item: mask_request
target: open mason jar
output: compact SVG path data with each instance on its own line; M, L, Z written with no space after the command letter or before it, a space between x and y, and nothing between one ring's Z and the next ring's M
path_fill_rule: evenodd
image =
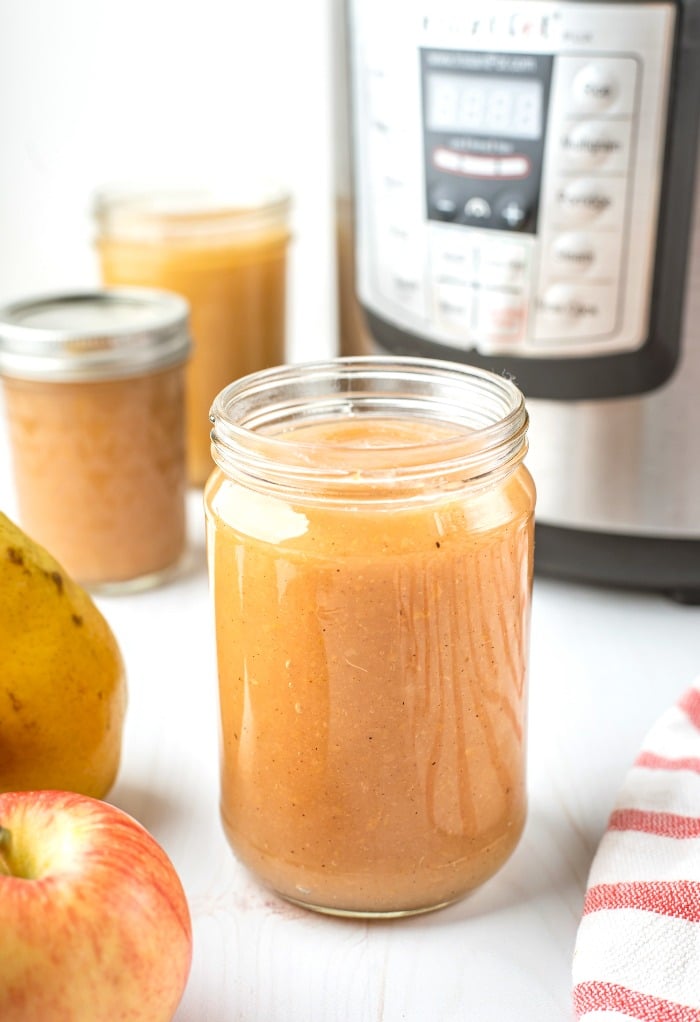
M212 406L212 453L217 466L205 489L210 577L215 609L221 716L221 807L224 830L237 856L262 882L288 900L323 912L356 916L391 916L427 911L454 901L495 873L516 847L525 819L526 680L533 559L534 486L525 464L527 419L522 395L512 382L478 369L427 360L362 357L274 369L239 380L221 392Z

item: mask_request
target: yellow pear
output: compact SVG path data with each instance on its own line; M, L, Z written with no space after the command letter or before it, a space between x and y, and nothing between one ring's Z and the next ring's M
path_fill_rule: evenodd
M102 798L113 785L119 766L126 701L126 681L121 653L111 629L89 595L71 579L51 555L0 512L0 792L55 788Z

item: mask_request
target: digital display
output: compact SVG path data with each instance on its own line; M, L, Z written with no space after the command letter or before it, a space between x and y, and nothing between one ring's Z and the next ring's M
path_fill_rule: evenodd
M449 73L431 71L427 75L426 125L428 130L440 132L472 133L487 136L504 136L509 138L538 139L542 132L543 106L543 87L541 81L533 78Z

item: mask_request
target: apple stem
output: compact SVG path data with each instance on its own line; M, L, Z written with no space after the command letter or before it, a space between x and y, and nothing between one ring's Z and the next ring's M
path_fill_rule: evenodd
M11 842L11 831L0 825L0 874L9 876L12 875L12 869L10 868L9 857Z

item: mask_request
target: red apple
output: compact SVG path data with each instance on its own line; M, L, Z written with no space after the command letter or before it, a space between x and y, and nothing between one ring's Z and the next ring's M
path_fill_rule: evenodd
M175 868L155 839L134 819L112 805L78 794L56 791L0 793L0 1021L11 1022L170 1022L185 988L191 963L192 937L188 903Z

